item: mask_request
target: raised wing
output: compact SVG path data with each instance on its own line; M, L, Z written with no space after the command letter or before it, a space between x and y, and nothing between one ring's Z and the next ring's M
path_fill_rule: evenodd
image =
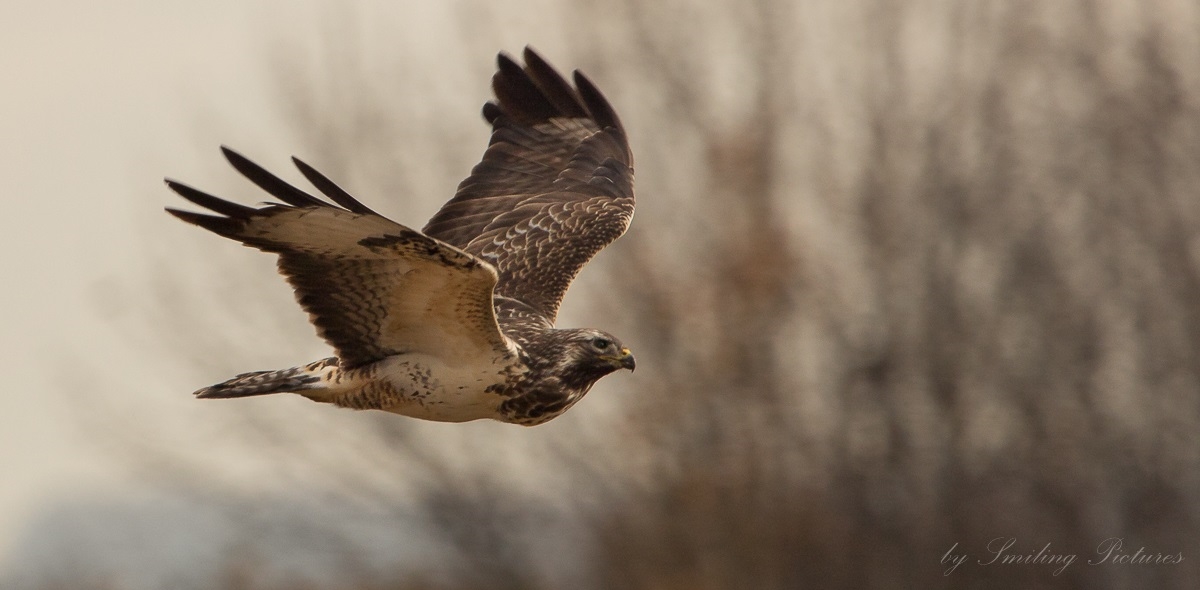
M530 48L524 49L525 68L502 53L498 58L499 69L492 81L497 101L486 104L482 112L493 128L490 143L482 159L456 193L426 225L424 233L458 247L493 264L499 273L497 294L522 301L553 322L565 292L577 273L597 252L624 233L634 212L632 155L622 126L610 104L588 79L576 70L573 87Z
M288 184L230 149L222 148L231 165L257 185L285 203L254 208L235 204L168 179L167 185L184 198L219 215L213 215L168 209L176 217L247 245L280 255L279 266L320 334L335 350L343 368L357 367L399 353L422 352L448 360L476 358L480 355L502 354L509 349L496 321L491 297L498 277L494 268L474 256L377 215L312 168L295 159L297 165L319 190L341 207L337 207Z

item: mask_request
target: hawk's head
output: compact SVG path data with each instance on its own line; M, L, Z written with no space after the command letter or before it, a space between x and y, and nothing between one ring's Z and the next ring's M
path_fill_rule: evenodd
M602 377L619 369L635 370L635 360L631 351L612 335L597 329L566 329L550 331L555 335L554 350L546 357L556 359L550 372L571 387L587 387Z
M533 334L524 344L525 352L523 356L530 369L519 388L523 393L504 401L499 408L506 421L527 425L540 424L559 415L584 396L597 380L619 369L635 369L633 353L611 334L596 329L548 329Z
M611 334L595 329L572 330L569 347L569 355L572 359L572 366L584 372L594 374L598 378L619 369L627 369L631 371L635 370L635 360L630 350Z

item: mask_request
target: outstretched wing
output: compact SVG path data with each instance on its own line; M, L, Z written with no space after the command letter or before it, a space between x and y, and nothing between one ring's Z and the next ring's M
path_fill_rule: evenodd
M455 194L428 223L423 233L458 247L493 264L499 273L498 294L525 302L553 321L565 292L577 273L597 252L624 233L634 212L632 155L622 126L610 104L587 78L575 71L573 87L532 50L526 47L524 68L502 53L498 58L499 70L492 79L497 102L488 102L482 112L493 128L490 143L482 159Z
M251 181L286 204L268 204L258 209L235 204L168 179L167 185L184 198L217 214L213 215L168 209L176 217L247 245L280 255L279 266L320 334L336 350L342 367L353 368L399 353L422 352L450 360L502 353L509 348L496 323L491 296L498 277L492 266L459 249L398 224L375 213L309 166L295 159L302 173L340 208L299 190L229 149L222 148L229 162Z

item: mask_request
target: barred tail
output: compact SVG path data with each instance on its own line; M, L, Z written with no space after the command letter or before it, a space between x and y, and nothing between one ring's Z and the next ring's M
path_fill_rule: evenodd
M226 381L198 390L193 394L198 398L224 399L245 397L288 392L297 392L315 389L322 389L339 371L336 358L329 358L300 367L271 371L259 371L240 374Z

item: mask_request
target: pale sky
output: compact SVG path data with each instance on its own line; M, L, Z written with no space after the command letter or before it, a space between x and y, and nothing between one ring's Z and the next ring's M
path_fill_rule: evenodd
M143 1L100 3L7 2L0 20L0 69L6 80L0 96L0 166L6 214L0 217L6 287L0 294L7 315L1 344L9 370L0 413L0 463L6 472L0 484L0 556L4 555L28 518L55 498L80 489L118 490L126 484L111 475L110 457L93 448L63 406L59 390L79 377L63 381L77 360L105 370L135 362L131 368L88 377L108 381L121 373L138 380L140 355L98 307L96 293L106 283L126 281L137 273L137 208L155 206L144 201L163 173L150 167L168 161L182 173L196 169L193 126L197 104L237 110L237 89L254 94L251 65L228 57L260 51L250 32L267 8L229 0L200 3ZM187 90L212 88L204 98L190 99Z

